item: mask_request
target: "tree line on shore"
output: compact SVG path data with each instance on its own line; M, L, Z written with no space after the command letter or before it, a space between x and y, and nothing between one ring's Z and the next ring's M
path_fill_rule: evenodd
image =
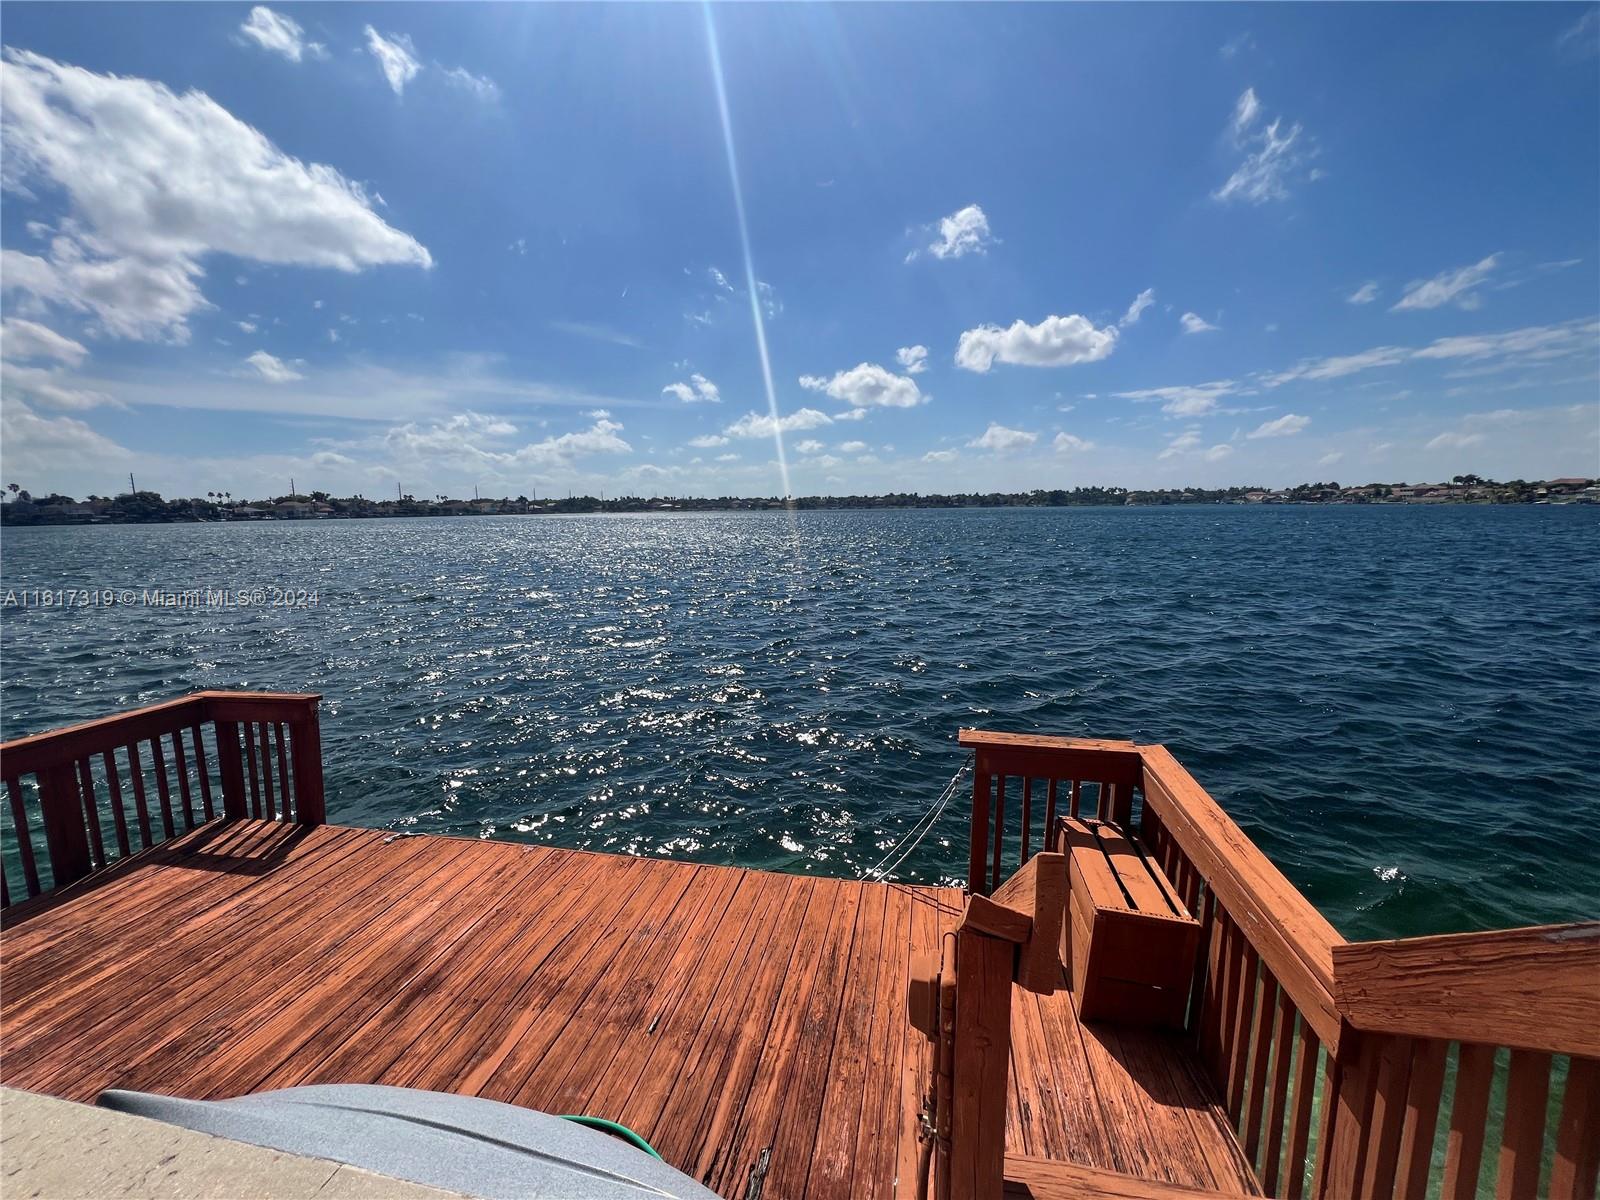
M522 495L497 499L401 496L375 501L362 496L334 497L322 491L286 494L258 500L236 500L230 492L209 492L202 496L168 499L155 492L141 490L110 497L91 495L82 501L54 492L38 498L14 483L8 485L0 517L6 524L145 523L316 518L753 510L768 509L822 510L839 509L1109 506L1236 503L1535 503L1543 501L1597 501L1594 479L1499 482L1471 474L1454 476L1448 483L1411 485L1404 483L1343 486L1336 481L1300 484L1284 489L1244 486L1221 488L1141 489L1096 486L1014 492L960 493L899 493L791 497L581 496L539 500Z

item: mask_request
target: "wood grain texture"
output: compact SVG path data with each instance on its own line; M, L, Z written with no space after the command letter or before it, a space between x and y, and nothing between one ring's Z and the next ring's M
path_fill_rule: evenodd
M769 1151L766 1197L879 1197L916 1195L919 1106L935 1080L926 1036L911 1025L906 999L916 949L930 954L961 917L959 891L812 878L453 838L386 839L384 831L219 820L119 860L63 891L21 903L7 914L5 990L0 996L1 1082L85 1101L112 1085L204 1098L309 1082L372 1082L487 1095L516 1103L585 1110L635 1127L671 1161L730 1197L744 1197L762 1151ZM1010 985L1013 1064L1000 1075L1016 1138L1051 1155L1105 1169L1137 1164L1165 1183L1238 1192L1254 1190L1215 1096L1182 1037L1149 1031L1083 1029L1065 992L1041 996Z
M1023 1155L1008 1155L1005 1162L1006 1200L1236 1200L1251 1193L1196 1188L1140 1179L1115 1172Z
M1347 944L1333 948L1335 997L1350 1024L1359 1029L1593 1057L1600 1056L1600 1021L1595 1018L1600 989L1600 921L1575 924Z

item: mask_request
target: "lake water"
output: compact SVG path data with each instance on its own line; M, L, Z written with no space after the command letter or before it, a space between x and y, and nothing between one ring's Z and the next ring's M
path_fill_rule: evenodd
M0 622L5 737L211 686L322 692L330 820L851 875L871 864L921 815L964 759L954 740L960 725L1163 741L1342 931L1355 938L1593 917L1600 912L1600 508L1210 508L900 511L415 520L6 530L1 557L5 588L290 587L319 593L312 610L6 609ZM922 881L964 873L967 806L958 800L900 873Z

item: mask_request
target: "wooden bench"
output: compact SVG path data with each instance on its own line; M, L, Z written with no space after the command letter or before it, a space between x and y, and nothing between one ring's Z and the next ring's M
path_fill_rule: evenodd
M1063 962L1068 965L1074 1004L1082 1021L1100 1020L1180 1029L1184 1026L1200 928L1158 866L1120 827L1108 823L1065 818L1059 824L1056 845L1067 854L1069 866L1068 920L1063 923Z

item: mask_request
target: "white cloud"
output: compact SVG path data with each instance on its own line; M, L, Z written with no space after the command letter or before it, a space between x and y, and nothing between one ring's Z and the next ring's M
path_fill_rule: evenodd
M1219 380L1197 385L1186 385L1162 387L1115 393L1118 397L1140 401L1162 401L1162 412L1170 415L1192 417L1205 415L1215 411L1221 398L1238 392L1238 385L1233 380Z
M257 331L258 326L253 322L241 320L234 322L237 328L246 333L253 333Z
M326 331L326 338L330 344L337 343L341 340L341 336L337 328L329 327Z
M767 282L758 280L756 284L758 298L761 304L763 312L766 318L771 320L781 316L784 310L784 306L774 286Z
M1204 452L1203 457L1207 462L1217 462L1233 454L1233 447L1226 443L1219 443L1212 446Z
M40 324L16 317L6 317L0 324L0 356L9 361L24 361L42 359L50 359L76 366L87 356L87 349L80 343Z
M624 454L632 452L632 446L618 435L624 426L606 417L598 417L590 427L514 448L508 441L517 431L517 427L502 418L469 411L430 425L409 423L390 429L382 438L382 447L398 457L470 468L552 467L565 466L576 458L599 454Z
M1430 451L1445 449L1459 449L1481 444L1486 440L1483 434L1448 431L1439 434L1427 442L1424 449Z
M957 450L934 450L926 453L922 456L922 461L932 463L947 463L955 461L960 457Z
M1190 428L1174 437L1164 449L1159 453L1158 458L1166 459L1185 454L1198 449L1202 441L1199 428Z
M1384 346L1349 355L1306 360L1287 370L1267 376L1263 381L1266 386L1274 387L1296 380L1318 381L1339 378L1365 370L1399 364L1411 356L1411 351L1402 347Z
M0 438L14 461L25 459L37 469L50 461L81 466L87 461L127 459L129 453L124 447L96 432L83 421L69 417L46 418L34 412L18 398L8 396L0 410Z
M1013 429L991 422L983 435L967 443L969 448L981 449L995 453L1003 453L1027 447L1035 443L1038 435L1032 432Z
M908 375L920 374L927 369L926 359L928 351L926 346L918 344L913 346L900 348L897 352L897 360Z
M1298 122L1285 128L1282 117L1261 126L1262 107L1252 88L1247 88L1237 101L1229 125L1229 133L1236 148L1244 153L1244 158L1227 180L1213 194L1213 198L1224 203L1241 200L1257 205L1288 198L1289 187L1305 164L1315 153ZM1319 172L1309 172L1306 177L1312 179L1321 177Z
M1180 321L1183 331L1187 334L1195 334L1210 331L1215 331L1218 327L1193 312L1186 312L1181 316Z
M377 61L387 82L397 96L402 95L405 87L420 71L421 65L415 56L415 50L408 35L394 34L387 38L377 32L370 24L365 29L368 50Z
M1600 323L1590 318L1581 319L1552 326L1530 327L1498 333L1457 336L1441 338L1414 352L1414 357L1422 359L1442 359L1465 358L1474 360L1503 357L1520 364L1543 361L1577 355L1593 355L1600 346Z
M1600 39L1597 28L1600 23L1600 9L1589 7L1573 24L1569 26L1558 36L1556 45L1559 49L1574 51L1581 55L1593 54L1600 50Z
M353 465L355 460L349 456L333 451L320 451L312 455L310 460L313 466L328 468Z
M957 365L980 374L989 371L995 361L1028 366L1065 366L1098 361L1110 355L1115 348L1118 333L1115 327L1096 328L1088 318L1076 314L1063 317L1051 315L1032 327L1019 319L1006 329L989 324L961 333L956 354Z
M1342 452L1334 451L1322 455L1317 461L1317 466L1331 466L1336 464L1341 461L1344 456Z
M721 403L720 388L702 374L692 373L688 383L676 382L668 385L662 389L663 395L672 395L685 404L698 402Z
M276 53L293 62L300 62L305 54L320 58L326 56L326 50L320 43L304 41L304 30L295 20L263 6L253 7L238 32L264 49Z
M986 215L979 205L971 204L941 219L937 224L938 237L924 249L938 259L959 258L973 253L982 254L995 242ZM920 251L913 250L906 261L914 259Z
M1237 100L1231 125L1232 133L1236 139L1242 137L1254 124L1260 113L1260 103L1252 87L1248 87Z
M34 301L94 315L98 332L142 340L187 341L187 317L207 304L198 287L203 257L214 252L272 264L329 267L351 272L377 264L432 265L427 249L380 219L363 189L331 167L292 159L199 91L178 95L157 82L91 73L26 51L8 50L0 82L0 125L6 144L6 185L14 188L38 178L65 191L71 210L44 257L3 251L3 286Z
M752 412L748 413L725 429L724 434L731 438L745 439L771 437L776 433L785 433L815 429L833 423L827 414L811 408L801 408L792 413L777 418Z
M1087 451L1094 448L1094 443L1080 437L1064 432L1058 432L1052 443L1054 450L1058 453L1066 453Z
M869 449L868 444L862 441L856 440L841 443L837 448L841 453L858 455L863 453Z
M499 86L489 77L476 75L462 67L444 69L444 78L450 84L468 92L486 103L498 102L501 94ZM387 67L385 71L387 77Z
M1153 288L1147 288L1139 293L1131 303L1125 314L1119 322L1119 327L1127 327L1137 323L1144 311L1154 303L1155 292Z
M816 454L822 451L825 447L823 442L815 439L807 439L801 441L796 444L795 449L802 454Z
M1281 417L1263 423L1247 435L1247 438L1254 439L1289 436L1297 434L1306 428L1310 423L1310 418L1294 414L1287 414Z
M1462 309L1472 310L1481 306L1481 298L1475 290L1485 282L1498 264L1500 256L1496 252L1474 264L1441 273L1430 279L1411 281L1400 299L1390 311L1419 310L1433 309L1451 303Z
M292 366L264 350L258 350L250 355L244 360L247 367L251 368L261 379L271 383L284 383L303 379L304 375L294 370Z
M740 461L741 455L737 453L727 453L716 456L715 461L725 463Z
M802 387L823 393L836 400L845 401L858 410L873 407L915 407L926 400L914 380L906 376L897 375L881 366L869 363L862 363L847 371L842 371L829 378L807 375L799 378Z
M708 275L715 287L730 294L735 292L734 286L719 268L712 266L707 269Z
M724 436L713 434L695 436L686 443L693 448L713 448L727 445L730 439ZM815 443L820 449L821 443Z
M1374 281L1367 281L1345 299L1352 305L1362 305L1370 303L1376 299L1378 294L1378 284Z
M111 396L103 392L77 386L72 377L61 368L24 365L14 360L8 338L5 361L0 361L0 387L6 402L21 401L57 409L82 410L116 403Z

